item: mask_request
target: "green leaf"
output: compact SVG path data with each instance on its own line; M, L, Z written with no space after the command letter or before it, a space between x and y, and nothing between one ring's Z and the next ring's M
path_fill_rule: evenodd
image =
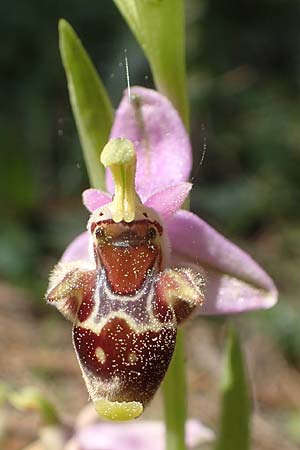
M121 12L144 51L149 61L157 89L163 94L168 97L180 114L187 128L188 128L188 107L186 83L185 62L185 31L184 4L183 0L113 0Z
M231 329L227 344L226 359L222 385L223 397L220 427L216 446L214 450L248 450L250 447L250 428L249 424L251 405L244 362L243 355L238 336L234 329Z
M94 66L75 32L69 23L62 19L59 22L59 39L60 51L68 82L68 86L71 104L76 123L91 184L94 188L105 189L104 173L104 169L100 162L100 154L109 137L113 119L113 109L108 96Z

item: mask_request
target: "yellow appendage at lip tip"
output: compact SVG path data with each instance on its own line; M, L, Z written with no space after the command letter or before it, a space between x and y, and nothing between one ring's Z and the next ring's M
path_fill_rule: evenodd
M112 402L106 399L99 399L94 401L94 404L96 411L101 418L112 421L125 421L134 419L140 416L143 411L143 407L142 403L136 401L128 402Z
M139 202L135 189L136 156L133 144L130 140L123 138L117 138L109 141L104 148L101 155L101 162L105 167L109 167L113 176L115 185L115 194L112 203L113 220L116 222L122 222L120 221L130 222L134 220L136 207L136 202Z

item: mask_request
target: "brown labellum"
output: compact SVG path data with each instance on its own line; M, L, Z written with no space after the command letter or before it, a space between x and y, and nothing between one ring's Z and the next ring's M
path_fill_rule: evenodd
M55 304L64 315L73 321L73 339L78 359L88 390L98 412L103 417L113 420L127 420L139 416L158 388L166 372L175 348L177 324L186 318L197 305L201 304L203 298L202 279L189 269L163 269L163 230L161 226L147 218L144 220L114 223L111 219L91 223L90 228L93 241L96 267L82 267L80 264L58 265L54 272L47 297L48 302Z

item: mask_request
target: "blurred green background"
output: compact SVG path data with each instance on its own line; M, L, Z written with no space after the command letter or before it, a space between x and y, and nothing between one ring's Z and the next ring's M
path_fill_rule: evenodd
M280 302L272 311L251 314L252 335L257 330L269 334L300 383L300 322L299 318L300 214L300 3L296 0L260 0L246 1L186 0L187 40L187 61L194 156L192 209L219 230L244 248L265 267L274 279L280 291ZM0 54L0 147L0 187L2 208L0 226L0 277L3 282L26 289L32 302L33 313L45 317L58 316L42 302L49 272L67 244L84 228L88 216L81 203L81 193L89 184L69 103L65 77L58 50L57 22L60 17L66 18L74 27L92 58L116 108L126 85L124 58L126 48L132 84L153 87L150 71L143 55L111 0L92 0L88 3L77 0L44 1L30 0L23 2L11 0L0 4L1 49Z
M298 124L300 116L300 34L299 30L300 4L295 0L276 1L269 0L233 2L186 0L187 36L187 56L194 156L192 208L218 229L242 245L270 271L281 291L280 323L285 316L289 326L280 327L287 333L294 319L289 307L297 308L300 253L300 133ZM0 231L0 278L30 290L36 308L42 308L41 298L45 290L49 271L67 244L84 226L87 216L81 204L80 192L89 185L70 108L64 74L58 50L57 22L60 17L66 18L75 28L96 65L116 108L125 87L124 49L128 49L131 83L152 87L151 75L145 59L111 0L91 1L88 5L79 0L35 1L20 2L13 0L0 3L1 52L0 181L2 204ZM294 324L296 335L300 334L298 320Z

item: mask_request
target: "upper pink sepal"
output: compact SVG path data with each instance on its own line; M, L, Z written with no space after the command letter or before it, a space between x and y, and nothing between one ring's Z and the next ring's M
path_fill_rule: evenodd
M145 202L146 206L152 208L165 220L169 220L181 206L188 195L192 187L192 184L187 182L183 182L169 187L153 195Z
M199 313L208 314L227 314L262 308L269 308L277 302L277 290L272 280L252 258L216 231L193 213L186 211L178 211L168 223L168 233L175 259L173 264L180 265L188 265L194 268L198 267L205 270L206 279L206 291L204 305L199 309Z
M135 146L137 157L136 188L138 193L143 201L155 193L167 187L189 179L192 163L192 153L188 135L178 113L167 98L153 90L134 86L131 90L131 101L126 90L116 113L110 137L115 138L123 137L131 140ZM107 187L109 192L113 192L113 184L111 174L107 172Z
M84 191L83 190L82 197L84 206L89 210L87 211L93 212L97 209L111 202L111 198L108 194L103 192L96 189L91 188Z
M89 242L88 231L82 233L73 240L68 246L64 252L61 258L60 262L65 263L80 260L89 260L93 261L89 254Z

